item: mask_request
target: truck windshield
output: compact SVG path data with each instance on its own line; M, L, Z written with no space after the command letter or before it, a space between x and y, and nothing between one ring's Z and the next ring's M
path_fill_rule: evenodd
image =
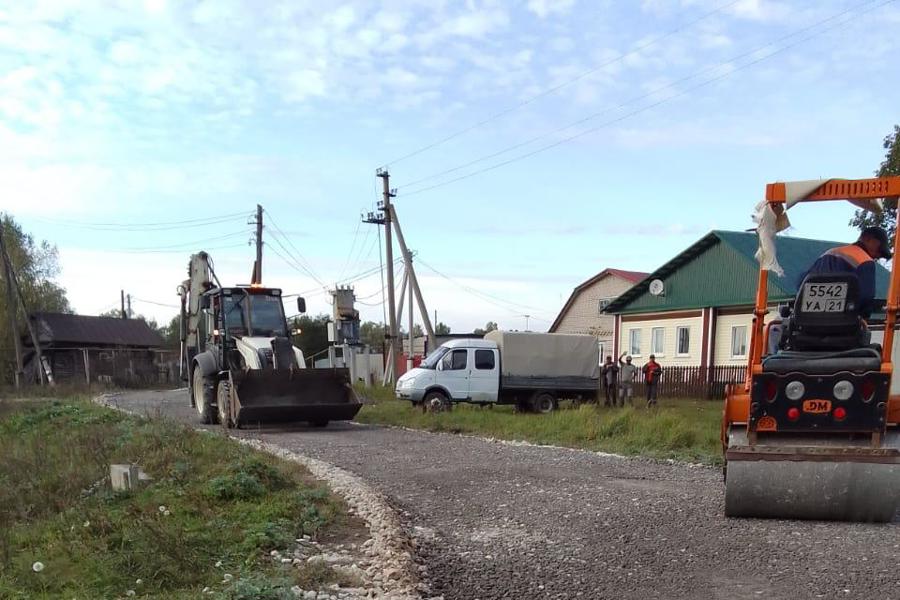
M268 337L287 337L286 326L282 303L280 296L260 295L250 295L250 314L251 336Z
M438 363L444 355L449 350L447 347L441 346L428 355L421 363L419 368L428 369L435 369Z

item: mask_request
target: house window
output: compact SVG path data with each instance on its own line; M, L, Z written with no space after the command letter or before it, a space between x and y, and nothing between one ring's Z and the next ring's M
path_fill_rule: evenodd
M734 358L741 358L746 357L747 351L747 326L733 326L731 332L731 356Z
M683 326L676 327L676 339L677 345L676 350L676 354L682 356L688 355L690 351L690 331L689 327Z
M657 356L664 356L664 347L665 343L664 338L664 328L660 327L654 327L651 331L651 353Z
M629 353L633 356L640 356L641 352L641 329L630 329L629 332Z
M606 309L609 305L611 303L612 299L609 298L599 299L598 310L601 314L605 308Z

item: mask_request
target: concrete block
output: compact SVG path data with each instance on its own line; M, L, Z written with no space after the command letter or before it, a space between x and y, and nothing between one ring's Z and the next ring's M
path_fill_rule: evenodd
M133 489L137 487L141 484L152 479L149 475L144 472L139 466L131 464L110 464L110 478L112 489L116 491L123 491Z

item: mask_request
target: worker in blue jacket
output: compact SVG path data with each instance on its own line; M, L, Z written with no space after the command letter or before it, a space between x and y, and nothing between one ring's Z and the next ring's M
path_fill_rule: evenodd
M890 259L892 255L887 234L882 227L868 227L862 231L857 241L853 244L832 248L821 255L813 264L808 271L801 276L798 282L798 287L808 274L819 274L852 272L856 274L859 282L859 301L861 317L868 319L871 314L875 295L876 267L876 260L880 258Z

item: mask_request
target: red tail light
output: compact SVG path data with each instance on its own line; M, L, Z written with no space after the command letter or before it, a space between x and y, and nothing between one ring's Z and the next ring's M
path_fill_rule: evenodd
M766 383L766 390L765 388L767 400L770 402L774 401L777 394L777 384L775 380L771 380Z
M847 415L847 410L842 407L838 407L833 410L833 416L835 420L840 421L844 420Z
M800 410L795 407L790 407L787 412L787 416L789 420L794 421L798 420L800 416Z
M861 383L860 390L861 394L864 401L870 401L874 395L875 391L875 383L870 379L866 379Z

